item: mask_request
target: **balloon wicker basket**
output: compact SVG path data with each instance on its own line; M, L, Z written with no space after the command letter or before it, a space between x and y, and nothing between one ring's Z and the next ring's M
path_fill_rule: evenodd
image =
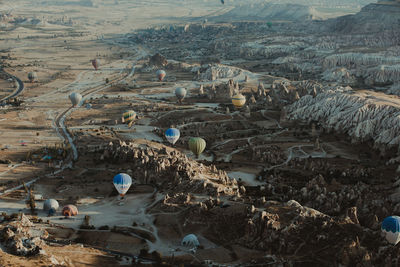
M117 205L122 206L125 204L125 196L119 195L117 198Z

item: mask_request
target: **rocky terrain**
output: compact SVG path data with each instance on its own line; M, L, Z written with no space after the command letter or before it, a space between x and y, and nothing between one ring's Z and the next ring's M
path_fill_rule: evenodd
M0 20L0 115L0 266L252 266L397 266L400 251L381 235L381 222L388 216L400 214L400 138L400 91L399 4L394 1L299 1L295 3L283 0L266 3L262 1L177 1L38 1L15 0L15 6L2 6ZM124 196L113 185L113 177L121 172L132 177L132 185ZM191 137L202 137L207 145L201 155L195 155L189 145ZM173 145L164 137L168 128L179 129L180 137ZM76 205L78 212L73 216L65 216L60 212L65 205ZM69 100L70 93L81 93L82 101L72 108ZM45 211L43 200L56 200L60 208ZM232 97L241 94L247 101L242 107L233 105ZM123 114L129 110L136 112L132 124L128 125ZM182 102L175 94L176 88L184 88L187 92ZM90 61L99 59L99 70L93 70ZM165 70L166 76L161 80L156 74L158 70ZM27 75L35 71L37 79L29 82Z

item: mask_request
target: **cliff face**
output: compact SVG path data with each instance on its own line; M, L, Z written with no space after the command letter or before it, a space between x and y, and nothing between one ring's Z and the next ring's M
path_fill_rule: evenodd
M354 15L350 15L331 20L330 25L331 30L338 32L345 33L371 33L385 31L399 31L400 25L400 2L399 1L395 2L388 2L382 3L370 4L366 6L358 13Z

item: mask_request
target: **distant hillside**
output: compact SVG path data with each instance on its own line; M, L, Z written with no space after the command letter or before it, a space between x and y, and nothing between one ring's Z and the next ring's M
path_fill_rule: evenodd
M372 32L391 31L399 31L400 27L400 4L394 2L385 1L384 3L370 4L366 6L358 13L354 15L350 15L337 18L329 21L330 25L329 24L330 29L337 32L350 33Z
M37 1L36 3L41 5L48 6L71 6L75 5L78 6L93 7L94 5L93 1L91 0L71 0L67 1L63 0L52 0L50 1Z
M245 0L247 1L239 0L225 0L225 5L229 6L230 5L235 5L242 4L245 2L248 4L265 4L266 2L276 4L298 4L307 6L332 8L341 7L352 7L350 8L358 7L362 7L371 3L376 3L378 0L295 0L297 1L289 0L268 0L270 1L262 0ZM210 3L210 0L205 3Z
M233 9L222 15L218 17L225 20L257 20L262 19L287 21L291 21L320 19L322 18L318 12L312 7L296 4L280 4L265 3L261 4L242 4L235 6Z

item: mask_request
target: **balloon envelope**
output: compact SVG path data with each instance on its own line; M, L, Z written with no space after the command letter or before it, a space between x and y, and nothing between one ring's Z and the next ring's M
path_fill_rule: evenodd
M170 128L166 130L165 135L167 139L171 144L175 144L180 137L180 131L178 129L174 128Z
M76 92L72 93L71 93L69 97L73 105L73 106L77 106L81 101L82 99L82 95L78 93L74 93Z
M156 72L157 78L160 80L158 81L163 81L164 77L165 79L166 73L164 70L159 70Z
M136 119L136 115L137 115L135 111L131 110L129 110L123 113L123 117L125 122L126 123L128 124Z
M92 66L96 69L94 70L98 70L98 69L100 65L100 61L97 59L93 59L95 60L91 60L92 64Z
M32 82L36 80L37 80L37 73L35 72L29 72L28 75L28 79Z
M241 94L237 94L232 97L232 103L236 108L240 108L243 107L246 102L246 100L245 96Z
M57 200L53 199L47 199L43 204L43 210L45 211L49 211L51 209L57 210L59 208L59 204Z
M64 216L76 216L78 214L78 210L76 206L72 205L67 205L63 207L62 214Z
M206 142L204 139L197 137L193 138L190 138L189 143L189 149L198 157L203 152L206 147Z
M175 92L176 96L180 102L181 101L182 101L186 95L187 92L185 88L179 87L177 88L176 88Z
M129 189L132 183L132 179L131 178L128 174L123 173L119 173L121 174L118 174L114 177L113 182L116 189L122 197L123 196L124 196Z
M48 211L48 215L51 216L55 215L56 214L56 210L53 208L52 208Z
M183 239L181 243L183 246L194 247L198 247L200 244L196 235L192 234L188 234L190 235L186 235Z
M385 218L383 222L382 221L381 229L382 231L385 235L385 237L390 244L396 245L400 240L400 217L398 216L390 216L386 218Z

